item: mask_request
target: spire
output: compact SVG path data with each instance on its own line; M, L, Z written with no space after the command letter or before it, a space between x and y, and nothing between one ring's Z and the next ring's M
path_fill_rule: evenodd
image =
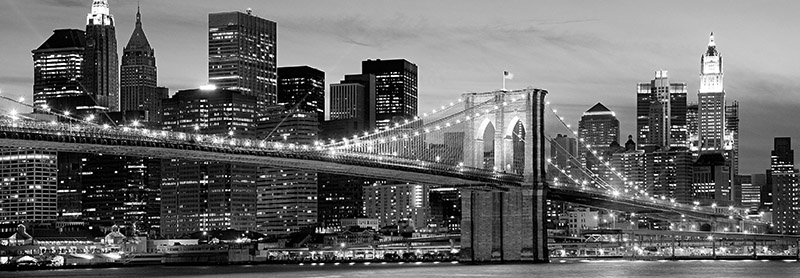
M128 43L125 48L125 51L141 51L152 52L149 42L143 30L141 20L141 14L140 9L137 5L137 10L135 27L131 36Z
M87 17L87 25L114 25L113 21L113 17L110 13L109 5L107 0L93 0L91 11Z
M141 17L140 8L140 4L141 3L137 2L137 6L136 23L136 27L141 26Z
M714 36L712 31L709 38L709 42L708 46L711 47L715 47L716 45L714 40Z

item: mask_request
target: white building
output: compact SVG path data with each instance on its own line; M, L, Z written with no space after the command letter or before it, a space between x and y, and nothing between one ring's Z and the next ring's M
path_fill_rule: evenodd
M428 186L416 184L374 184L372 185L363 187L364 215L368 218L374 218L379 220L380 227L391 225L395 225L401 220L412 220L414 227L426 227L429 216L428 191Z
M0 148L0 223L17 223L22 222L31 223L55 221L57 216L57 152L20 148Z

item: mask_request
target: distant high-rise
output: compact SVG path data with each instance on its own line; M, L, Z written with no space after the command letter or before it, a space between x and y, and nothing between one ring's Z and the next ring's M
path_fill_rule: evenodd
M80 82L83 78L83 64L85 52L85 31L73 29L60 29L55 31L43 44L33 51L34 73L33 98L35 106L40 107L59 98L73 97L82 95L84 91L81 86Z
M798 183L798 171L794 165L794 152L791 146L791 138L787 137L776 137L774 140L774 148L771 153L771 177L769 177L772 189L772 201L773 223L776 228L777 232L787 234L797 234L800 230L798 226L798 217L800 217L800 186Z
M729 160L730 160L731 172L734 176L739 174L739 101L733 101L730 105L726 105L725 128L726 132L725 137L725 143L724 148Z
M719 205L728 205L733 204L730 169L726 164L726 160L721 153L709 153L700 155L692 170L692 192L693 200L699 200L705 205L709 205L716 203Z
M376 119L375 121L376 112L375 95L376 83L375 76L371 74L358 74L354 75L346 75L344 80L337 84L330 84L330 90L326 95L325 121L322 128L323 130L322 138L325 139L346 137L361 132L375 129Z
M234 229L241 230L256 230L256 181L258 167L254 165L206 161L192 161L175 159L163 160L162 170L161 201L161 230L163 236L178 236L199 231ZM179 91L170 98L163 100L163 129L168 130L189 133L211 134L223 137L230 136L255 139L256 131L256 99L252 96L247 96L238 91L208 88Z
M585 144L589 144L592 148L598 150L598 155L602 155L609 147L612 142L618 142L620 134L619 120L616 118L616 114L610 110L601 103L598 103L582 114L579 124L579 137L583 139Z
M22 222L31 223L45 223L55 221L57 216L57 153L52 151L5 147L0 149L0 223L18 223Z
M91 11L88 15L85 35L86 41L83 70L84 76L82 83L87 93L92 96L97 105L112 111L119 111L120 107L119 84L119 60L117 50L117 44L114 19L110 13L107 0L94 0Z
M260 232L272 235L287 235L316 225L318 218L317 175L315 171L276 168L266 165L258 167L257 190L257 225L256 229ZM259 120L259 139L287 144L312 145L319 137L319 122L317 118L317 111L298 111L278 106L265 109Z
M687 104L686 100L687 88L686 83L670 83L667 71L661 70L655 72L655 79L648 83L639 83L637 97L637 142L642 148L653 147L658 147L663 149L673 147L687 147Z
M674 198L676 202L685 203L690 203L693 201L691 193L693 160L691 153L680 149L676 150L651 152L644 155L645 159L645 179L644 186L652 196L670 198Z
M137 10L135 27L130 39L123 51L122 62L120 74L121 100L121 111L129 111L140 110L145 112L145 119L149 122L159 123L161 119L161 99L163 96L157 88L157 70L154 50L151 46L142 28L141 13Z
M249 9L247 13L231 12L213 13L209 14L208 57L208 73L209 83L214 84L221 88L241 91L244 95L256 97L259 109L277 104L277 23L254 15Z
M362 73L375 75L376 93L376 126L379 128L385 128L392 122L399 121L403 119L410 119L417 116L418 108L418 79L417 77L418 69L416 65L404 59L386 60L379 59L362 61Z
M617 182L620 180L613 181L614 176L599 158L602 157L607 161L610 157L609 152L612 148L612 144L618 146L618 142L620 134L619 121L616 117L615 113L611 111L601 103L598 103L583 114L578 124L579 132L579 138L584 139L583 143L590 146L592 149L584 148L580 150L581 159L587 168L592 170L592 173L596 174L609 183Z
M722 57L715 47L713 32L709 39L709 43L706 51L701 58L701 76L700 89L698 90L699 108L699 123L698 127L699 143L700 152L722 152L724 147L725 139L725 118L726 114L725 103L725 94L723 84L723 70Z
M277 97L278 104L308 112L316 112L321 120L325 113L324 109L325 107L324 101L325 95L325 72L308 66L293 66L291 67L282 67L278 68Z
M380 226L397 225L400 220L412 220L415 228L426 227L429 214L429 189L427 185L411 184L379 184L375 184L363 187L364 216L368 218L377 218L380 222Z

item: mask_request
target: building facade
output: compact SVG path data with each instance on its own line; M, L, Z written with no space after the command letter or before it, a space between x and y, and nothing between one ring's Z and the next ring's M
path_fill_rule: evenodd
M417 75L418 69L416 65L404 59L388 60L381 60L379 59L362 61L362 74L375 74L375 84L376 126L379 128L384 128L395 122L405 119L411 119L417 115L418 110L418 80Z
M208 73L209 83L225 89L237 90L246 96L250 96L256 98L259 108L277 104L277 24L273 21L254 16L249 9L247 13L235 12L209 13L208 54Z
M725 95L723 83L723 70L722 57L716 48L713 33L710 36L707 50L701 58L701 75L700 88L698 91L699 120L698 124L699 148L700 152L721 152L724 150L725 138L725 118L726 114Z
M49 107L49 103L57 102L57 99L80 96L84 91L80 83L83 78L83 64L85 52L85 34L84 30L68 29L58 29L40 46L33 51L34 75L33 95L34 105L38 107Z
M416 184L381 184L377 183L369 186L363 186L364 214L365 217L379 219L381 227L392 225L398 225L399 221L408 220L412 221L415 228L421 228L426 227L429 217L428 190L428 186Z
M161 123L161 100L164 96L162 92L157 88L157 69L154 49L151 47L142 27L141 14L137 9L135 28L128 42L123 51L122 62L120 70L120 88L121 100L120 98L121 111L144 111L146 122Z
M82 84L86 91L93 99L96 105L111 111L120 111L119 80L119 59L117 51L117 44L114 17L110 14L108 0L95 0L92 5L91 13L88 14L85 36L86 44L84 58Z
M193 161L174 159L167 159L162 162L161 207L161 231L163 236L178 236L192 232L230 229L245 230L256 230L256 184L258 167L254 165L204 161ZM210 134L224 138L230 136L255 139L257 133L256 116L256 97L245 95L238 91L206 88L179 91L170 98L162 100L163 114L163 129L191 134Z
M770 171L771 175L768 182L772 188L772 201L773 223L777 232L784 234L798 234L800 230L798 219L800 216L800 184L798 184L798 171L794 164L794 152L791 146L791 138L787 137L776 137L774 140L774 148L771 153L771 164Z
M648 83L639 83L637 87L637 142L641 148L655 147L663 149L674 147L687 147L687 87L685 83L671 83L668 76L668 71L660 70L655 72L655 78Z
M45 223L55 221L57 216L57 153L50 151L19 148L7 148L0 148L0 223Z
M279 105L307 112L317 112L317 118L322 119L325 114L325 73L318 69L308 66L294 66L292 67L281 67L277 69L278 74L277 91L277 101Z

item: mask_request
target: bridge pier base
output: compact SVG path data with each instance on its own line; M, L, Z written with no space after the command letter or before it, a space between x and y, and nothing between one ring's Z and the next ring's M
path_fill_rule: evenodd
M535 190L520 188L514 188L507 191L495 192L476 189L462 189L462 219L461 262L484 263L525 262L549 262L544 221L546 206L544 194L536 194Z

